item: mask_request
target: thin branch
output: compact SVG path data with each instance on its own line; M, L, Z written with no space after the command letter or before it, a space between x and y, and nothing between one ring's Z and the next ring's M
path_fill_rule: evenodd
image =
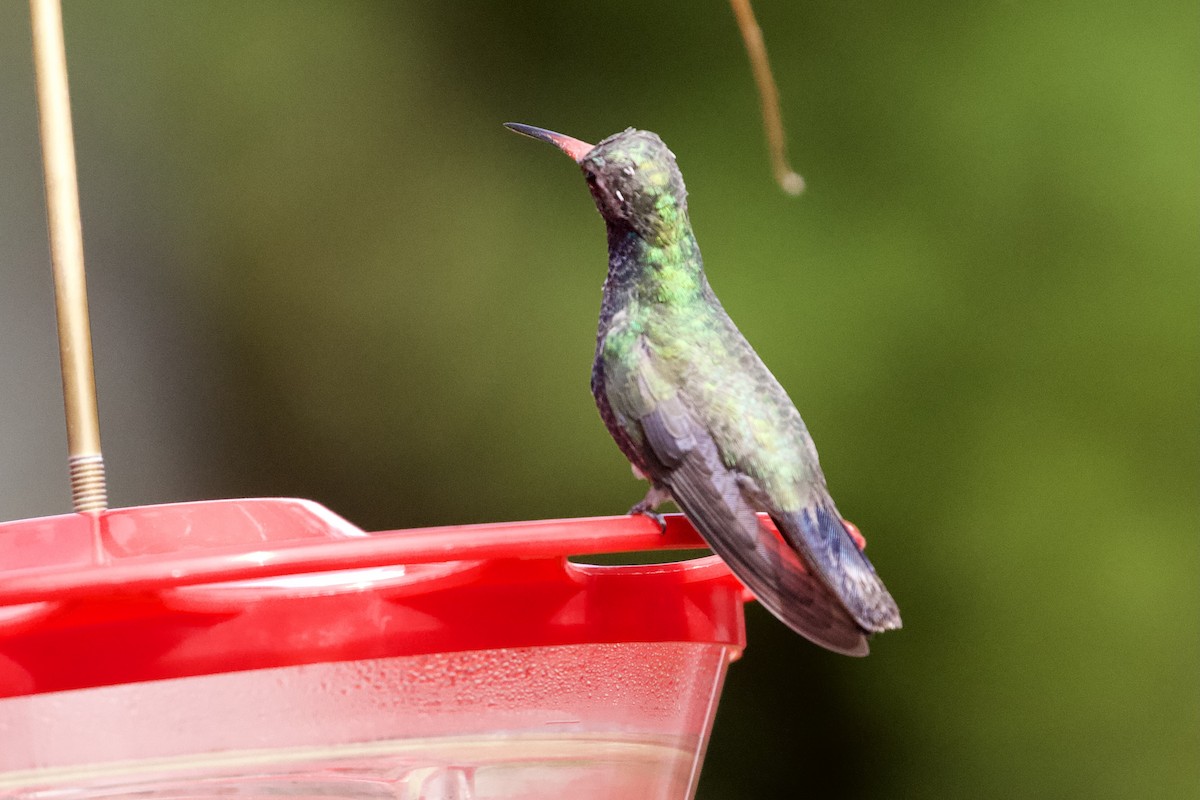
M802 176L793 170L787 157L786 138L781 113L778 93L768 58L764 41L749 0L730 0L749 56L760 99L762 116L775 178L784 191L796 196L803 191L805 184Z

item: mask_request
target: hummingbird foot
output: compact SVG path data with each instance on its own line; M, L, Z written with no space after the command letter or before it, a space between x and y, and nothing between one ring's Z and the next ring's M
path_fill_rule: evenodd
M640 515L648 517L658 525L660 533L666 533L666 523L663 515L655 512L654 508L671 499L670 493L666 490L652 485L644 498L633 506L628 513L632 515Z
M637 510L636 507L630 511L630 515L639 515L647 517L657 524L660 533L665 535L667 528L665 518L663 514L648 510Z

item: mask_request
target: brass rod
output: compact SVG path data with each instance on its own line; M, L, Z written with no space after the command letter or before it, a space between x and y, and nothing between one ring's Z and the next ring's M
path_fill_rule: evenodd
M47 206L49 238L54 275L57 319L66 418L72 500L75 511L98 511L107 508L104 465L101 449L88 311L76 169L60 0L30 0L35 68Z
M798 195L803 191L805 184L802 176L793 170L788 160L785 135L777 87L774 80L761 30L757 23L749 0L729 0L738 22L751 64L760 99L762 116L774 175L781 188L789 194Z

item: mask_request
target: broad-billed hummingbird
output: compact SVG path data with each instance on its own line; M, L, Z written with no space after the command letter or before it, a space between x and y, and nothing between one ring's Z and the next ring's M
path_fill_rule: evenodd
M646 513L668 499L676 503L714 551L769 610L792 629L820 645L846 655L867 655L869 634L901 627L898 608L874 569L850 535L829 494L812 439L792 401L736 327L709 286L687 212L686 189L673 154L655 133L630 128L593 145L555 132L509 122L509 129L555 145L579 164L607 230L609 260L601 308L591 387L604 423L637 474L648 479L652 488L631 513ZM772 519L783 540L758 521L760 510Z

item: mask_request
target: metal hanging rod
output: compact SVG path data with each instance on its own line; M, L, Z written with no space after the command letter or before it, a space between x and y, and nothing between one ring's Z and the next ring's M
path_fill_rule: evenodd
M87 298L76 169L60 0L30 0L33 43L51 255L53 265L60 354L67 426L68 460L73 508L78 512L93 512L107 509L105 468L101 448Z

